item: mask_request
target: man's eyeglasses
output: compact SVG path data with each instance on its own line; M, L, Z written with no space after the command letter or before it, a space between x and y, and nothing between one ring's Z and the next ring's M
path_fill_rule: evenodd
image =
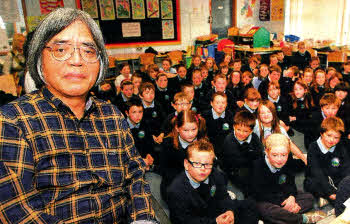
M206 169L211 169L213 168L213 164L205 163L195 162L188 160L187 161L195 168L200 168L204 167Z
M79 53L83 60L88 63L92 63L96 62L99 58L99 54L96 48L92 46L85 45L81 45L78 47L74 45L67 43L55 43L51 45L53 46L46 46L44 47L50 49L50 51L52 55L55 59L59 61L63 61L67 60L72 57L73 53L74 53L75 49L79 49Z

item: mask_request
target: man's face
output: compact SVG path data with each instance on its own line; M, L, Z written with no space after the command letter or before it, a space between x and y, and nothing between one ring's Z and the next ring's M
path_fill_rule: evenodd
M129 111L126 112L126 113L132 123L137 124L141 122L143 115L143 107L141 106L131 106L129 110Z
M212 170L212 168L207 169L202 165L201 168L196 168L187 160L190 160L193 163L200 164L213 164L213 162L214 158L213 153L202 151L193 150L191 154L189 159L185 159L184 162L185 169L186 169L192 180L193 180L198 183L202 182L206 180L210 174Z
M325 116L328 117L336 116L337 113L339 108L334 104L328 104L330 105L326 105L321 108Z
M161 76L161 78L160 76L156 82L156 84L157 84L159 88L165 89L166 88L168 84L168 80L166 76Z
M225 110L227 106L227 99L224 97L219 95L215 97L211 103L211 105L213 109L217 114L221 115Z
M86 97L89 91L95 83L99 72L100 66L99 61L92 63L85 62L79 53L79 49L75 49L70 58L64 61L59 61L53 58L49 48L44 48L42 55L42 69L47 88L56 96L60 98ZM91 45L96 46L89 29L86 24L78 20L74 22L52 38L47 44L46 46L52 46L53 44L66 43L72 44L78 48L84 45Z
M145 89L142 94L141 99L147 103L152 103L155 97L155 93L153 89Z
M129 98L132 97L133 93L133 85L124 85L122 90L121 90L125 97Z
M289 152L287 147L283 146L278 146L271 148L272 149L266 151L266 154L269 161L271 165L275 168L279 169L283 167L286 163L288 159Z

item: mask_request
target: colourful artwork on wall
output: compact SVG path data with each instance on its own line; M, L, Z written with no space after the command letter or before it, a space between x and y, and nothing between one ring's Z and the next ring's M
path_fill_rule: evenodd
M270 19L270 0L260 0L259 16L259 20L262 21L269 21Z
M130 18L130 4L129 0L116 0L116 4L117 18Z
M145 10L144 1L142 0L133 0L131 1L132 3L132 19L145 19Z
M164 19L173 19L173 10L172 1L168 0L162 0L161 3L161 18Z
M159 18L159 1L157 0L147 0L147 14L148 18Z
M245 18L253 17L253 10L255 6L256 2L256 0L242 0L243 5L241 9L241 15L247 17Z
M96 0L81 0L81 4L82 10L87 12L87 13L91 15L92 18L98 18L98 16L97 5Z
M284 18L283 13L284 15L284 1L282 0L271 0L271 21L282 21Z
M173 39L174 37L174 25L173 20L163 20L162 23L162 33L163 39Z
M58 7L64 7L64 3L63 0L40 0L39 2L41 14L45 14L50 13L50 12Z
M113 0L99 0L100 11L101 19L102 20L115 20L115 17L114 4Z

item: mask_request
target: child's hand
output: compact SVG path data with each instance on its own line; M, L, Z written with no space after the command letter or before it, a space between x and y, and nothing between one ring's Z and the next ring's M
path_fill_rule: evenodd
M294 116L289 116L289 119L291 122L296 120L296 117Z
M233 224L234 222L234 215L232 211L226 211L226 212L220 215L216 218L216 223L219 224Z
M157 144L161 144L163 141L163 139L164 133L162 133L158 136L152 135L153 139Z
M298 211L300 210L300 206L295 202L295 197L293 196L289 196L286 200L282 202L283 209L284 209L290 212L295 213L296 213L295 211L299 212Z
M111 89L111 85L109 83L105 83L100 86L100 87L102 91L107 91Z
M348 136L348 139L350 139L350 133Z
M328 197L332 200L335 200L336 198L336 194L333 194Z
M236 102L239 108L240 108L244 105L244 101L238 101Z
M148 165L153 165L154 160L152 156L149 154L146 155L146 160L148 161Z

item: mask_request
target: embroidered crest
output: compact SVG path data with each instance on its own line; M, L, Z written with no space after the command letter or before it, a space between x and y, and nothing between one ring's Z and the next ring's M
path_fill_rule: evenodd
M166 95L164 96L165 100L169 100L170 96L169 98L169 95Z
M216 191L216 187L217 186L213 185L210 190L210 196L213 197L215 195Z
M280 112L282 111L282 108L279 104L277 107L277 111Z
M152 112L152 117L155 118L157 117L157 112L155 111Z
M279 182L278 182L280 185L286 183L287 176L285 174L281 174L283 175L280 175L279 180Z
M191 109L193 112L197 112L197 108L196 107L192 107Z
M225 131L229 130L229 124L228 123L224 123L222 126L222 129Z
M336 157L331 160L331 165L334 167L339 167L340 166L340 162L339 158Z
M141 139L145 137L145 132L142 130L141 129L138 133L138 137Z

